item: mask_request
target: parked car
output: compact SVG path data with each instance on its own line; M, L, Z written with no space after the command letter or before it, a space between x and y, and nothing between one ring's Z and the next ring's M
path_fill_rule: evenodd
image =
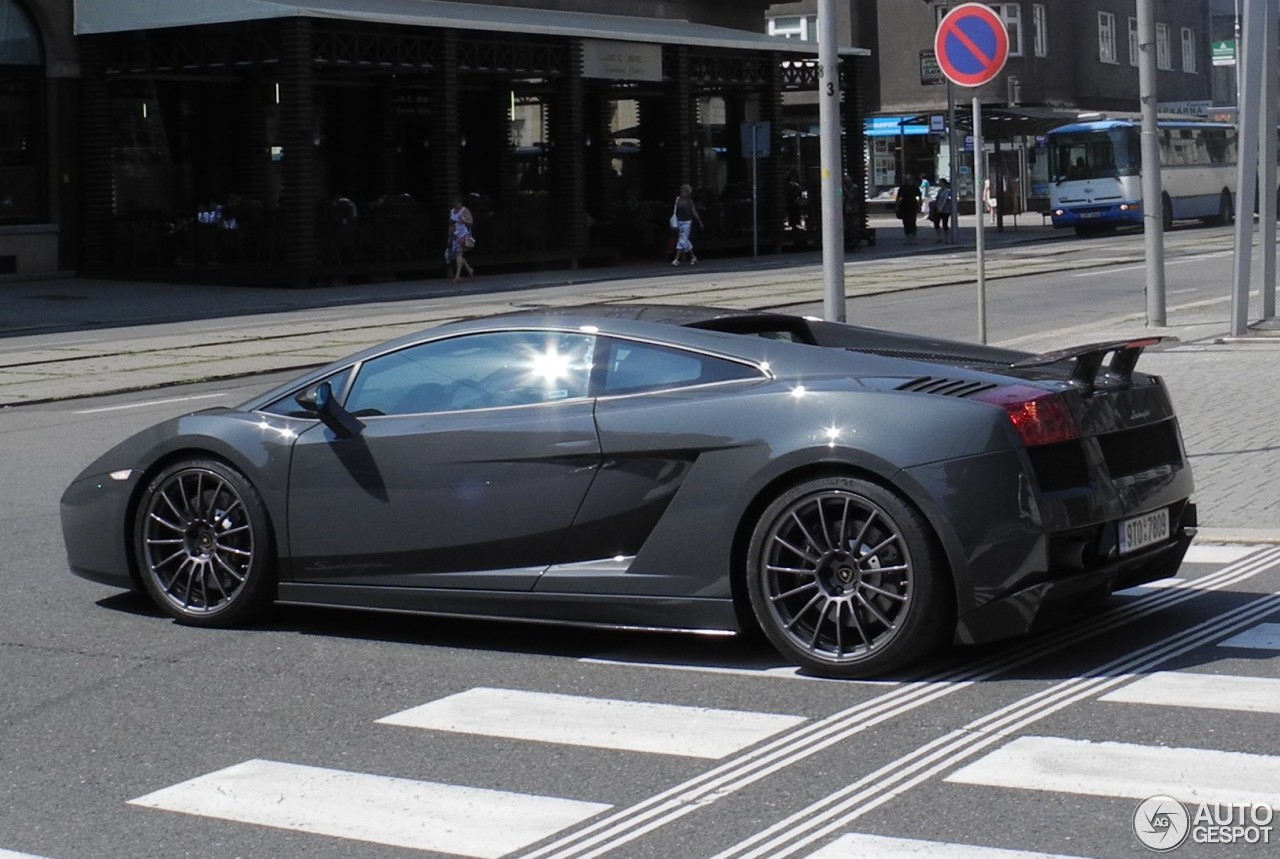
M613 305L524 312L452 323L381 345L326 366L235 408L211 408L166 421L117 445L82 471L62 497L62 521L71 570L98 583L146 591L161 609L187 625L246 624L274 601L557 623L680 630L762 631L783 656L811 672L840 678L876 675L905 667L948 641L972 643L1016 635L1063 615L1068 605L1175 573L1195 532L1193 484L1173 406L1160 378L1135 371L1138 356L1160 338L1102 343L1039 355L772 313L696 307Z

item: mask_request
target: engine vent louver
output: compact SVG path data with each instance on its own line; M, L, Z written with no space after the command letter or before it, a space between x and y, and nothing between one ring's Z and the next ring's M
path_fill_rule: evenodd
M925 376L912 379L898 386L896 390L925 393L957 397L969 397L998 387L992 383L969 380L960 380Z

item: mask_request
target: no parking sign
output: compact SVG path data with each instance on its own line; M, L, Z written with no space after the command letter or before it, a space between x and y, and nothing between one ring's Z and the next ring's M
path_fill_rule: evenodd
M955 85L974 88L983 86L998 76L1007 62L1009 50L1008 33L1003 19L990 7L980 3L965 3L949 11L939 24L934 43L937 62L945 77ZM979 315L979 338L981 343L987 343L983 213L978 198L983 182L985 151L982 146L980 101L975 92L973 99L973 164L975 229Z
M1008 58L1009 42L1005 23L992 8L980 3L966 3L951 10L942 20L935 35L935 51L938 63L944 75L956 85L970 87L982 86L995 78L1003 68Z

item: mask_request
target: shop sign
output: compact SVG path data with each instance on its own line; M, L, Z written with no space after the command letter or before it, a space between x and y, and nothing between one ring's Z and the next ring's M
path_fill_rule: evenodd
M1236 62L1235 40L1212 41L1211 56L1212 65L1217 66L1233 66Z
M1157 108L1158 113L1196 117L1206 117L1213 106L1213 102L1206 100L1199 100L1195 101L1165 102L1158 103Z
M936 52L931 49L919 51L920 73L920 84L924 86L941 85L945 83L946 79L938 62Z
M662 46L657 44L606 40L583 39L583 76L589 78L658 82L663 80L662 57Z

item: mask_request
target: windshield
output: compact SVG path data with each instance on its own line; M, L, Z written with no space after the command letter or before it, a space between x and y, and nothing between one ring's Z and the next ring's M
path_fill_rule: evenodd
M1050 138L1049 146L1051 179L1057 182L1073 179L1111 178L1139 174L1140 162L1139 137L1133 128L1118 127L1104 130L1053 134Z

